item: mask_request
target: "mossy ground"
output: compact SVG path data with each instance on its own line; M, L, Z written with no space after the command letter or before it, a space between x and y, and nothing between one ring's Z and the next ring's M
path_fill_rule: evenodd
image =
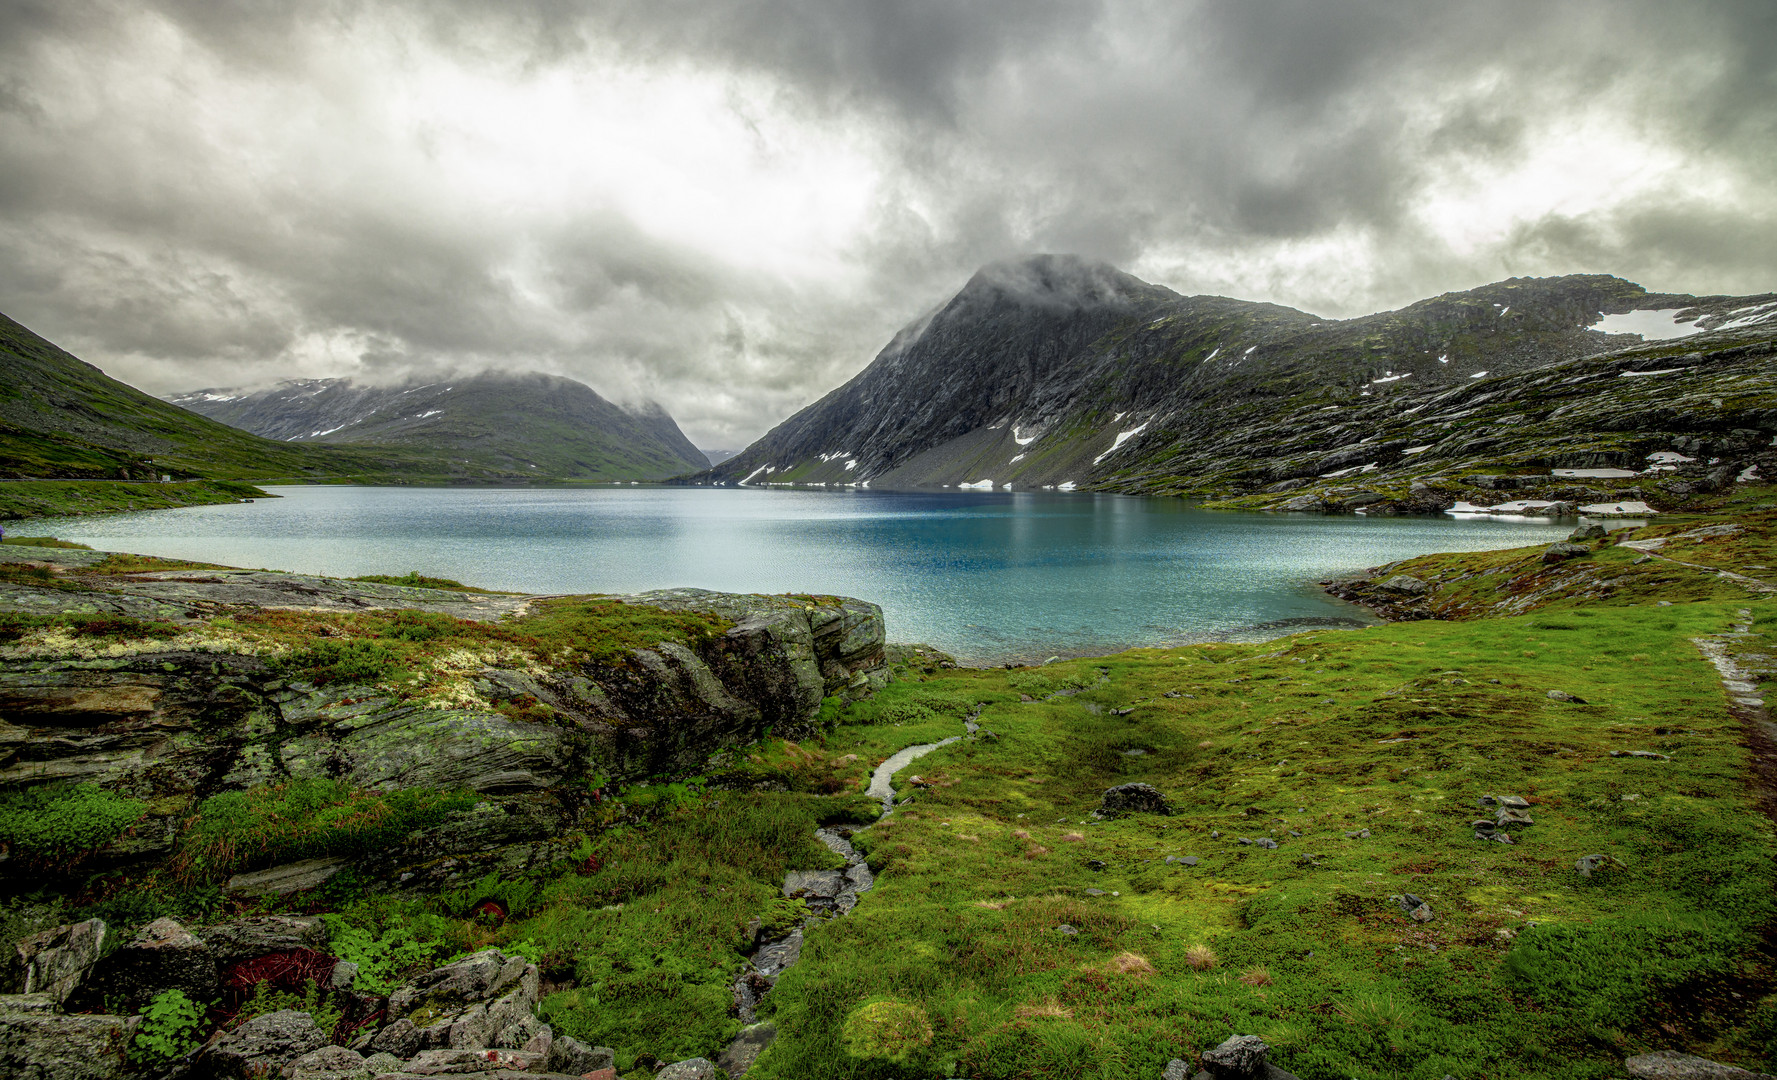
M1692 639L1723 632L1747 610L1757 634L1777 619L1777 597L1611 544L1578 561L1634 578L1605 591L1589 578L1549 579L1530 614L1307 633L1259 645L1204 644L1018 669L954 669L902 650L897 681L871 699L824 710L833 725L818 740L769 742L710 761L704 774L621 790L587 777L574 859L532 879L467 881L448 895L407 896L346 875L290 905L335 913L335 949L387 981L489 943L525 953L545 968L544 1018L558 1030L617 1048L622 1069L718 1052L740 1027L728 1005L752 920L782 928L801 916L779 889L784 871L836 864L812 834L818 823L872 818L862 790L874 765L903 746L957 736L975 709L988 736L938 749L900 776L913 801L853 837L880 877L852 914L811 927L803 954L762 1007L781 1030L753 1077L1147 1077L1237 1032L1263 1035L1279 1063L1302 1077L1612 1077L1628 1054L1669 1047L1768 1070L1777 1040L1777 835L1756 805L1745 732ZM246 631L296 651L330 641L390 651L390 671L414 671L438 650L510 630L408 613L264 618ZM524 642L492 641L539 657L604 641L713 629L600 622L607 612L562 604L537 608ZM1490 588L1536 570L1538 549L1425 558L1415 567L1445 590ZM1670 544L1666 552L1701 566L1764 566L1775 522L1752 515L1729 537ZM1509 846L1473 838L1480 795L1524 795L1536 820ZM129 907L114 889L94 906L123 921L186 909L215 913L216 894L170 887ZM1174 815L1093 819L1103 789L1137 780L1167 793ZM1389 897L1410 892L1429 901L1435 920L1417 924ZM1576 858L1609 855L1605 870L1581 879ZM1611 757L1627 750L1655 751L1670 760ZM895 1038L870 1033L892 1015Z
M103 480L38 480L0 483L0 520L148 510L236 502L244 498L268 498L275 497L249 484L219 480L196 480L170 483L122 482Z

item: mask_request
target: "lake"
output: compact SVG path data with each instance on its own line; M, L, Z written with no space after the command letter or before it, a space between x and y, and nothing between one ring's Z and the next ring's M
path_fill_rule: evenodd
M29 528L102 548L235 565L340 576L418 571L488 588L544 593L629 592L682 585L741 592L841 594L868 599L884 607L891 641L924 641L977 664L1110 652L1133 646L1273 637L1292 620L1370 620L1363 612L1319 592L1318 580L1424 552L1511 547L1560 539L1573 525L1528 519L1379 518L1203 511L1177 500L1094 494L752 490L657 487L527 489L293 486L268 489L282 498L239 504L33 521Z

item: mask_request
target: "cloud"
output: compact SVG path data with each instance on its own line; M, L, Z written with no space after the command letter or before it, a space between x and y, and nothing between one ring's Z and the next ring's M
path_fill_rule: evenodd
M1614 272L1672 291L1755 292L1777 287L1777 12L1764 0L1676 6L1645 0L1557 4L1292 0L1263 4L1153 0L601 0L333 0L297 6L221 0L0 2L0 308L117 375L157 392L323 374L394 380L416 371L533 368L582 379L613 398L661 400L701 446L737 447L860 369L900 325L932 308L985 263L1037 251L1078 251L1185 292L1217 292L1350 316L1514 274Z

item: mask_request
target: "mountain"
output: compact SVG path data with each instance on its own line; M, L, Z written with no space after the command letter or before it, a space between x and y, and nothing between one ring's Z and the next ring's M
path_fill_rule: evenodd
M285 445L248 434L167 403L109 377L6 316L0 314L0 478L152 479L163 475L254 480L338 477L384 471L407 463L379 454Z
M173 396L170 402L230 425L280 442L397 449L442 461L471 462L485 470L507 476L611 480L659 479L708 467L708 459L693 446L666 412L654 405L631 411L611 403L583 384L570 379L534 374L493 374L384 387L358 385L343 379L288 381L256 393L210 389Z
M1175 293L1103 264L1068 256L1045 255L983 268L946 304L902 329L862 373L691 482L1084 489L1223 497L1275 494L1344 479L1323 474L1364 469L1378 482L1433 473L1635 463L1682 440L1743 433L1742 443L1777 430L1777 294L1745 297L1662 295L1607 275L1516 278L1356 319L1332 320L1277 305ZM1620 378L1657 367L1673 370L1653 379Z

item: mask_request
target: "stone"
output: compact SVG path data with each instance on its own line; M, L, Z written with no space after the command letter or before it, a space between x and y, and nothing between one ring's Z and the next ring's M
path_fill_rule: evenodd
M1369 829L1360 829L1358 830L1348 831L1344 833L1345 837L1349 839L1367 839L1372 835Z
M1172 812L1170 805L1163 793L1153 786L1143 783L1130 783L1107 789L1101 797L1099 812L1107 816L1117 816L1128 813L1147 813L1167 815Z
M1541 561L1546 564L1555 564L1574 558L1589 555L1590 549L1577 544L1561 541L1550 545L1546 548L1541 557Z
M1279 846L1276 840L1266 837L1260 837L1253 841L1254 845L1261 848L1272 850L1276 850Z
M1755 1072L1674 1051L1660 1051L1652 1053L1626 1058L1624 1068L1634 1080L1773 1080L1770 1074Z
M218 967L208 945L172 918L160 918L144 926L130 942L95 966L92 977L76 998L88 1002L124 1002L132 1010L138 1009L159 993L176 988L195 1002L208 1002L218 995L220 980Z
M282 865L263 870L234 875L226 883L224 889L232 896L281 896L318 887L347 866L347 861L340 858L316 858Z
M0 1076L22 1080L117 1080L129 1072L128 1049L141 1018L106 1015L71 1015L38 1011L0 1010Z
M349 990L355 982L361 967L355 963L341 960L335 963L327 981L327 990Z
M1259 1036L1246 1035L1232 1037L1210 1050L1202 1052L1200 1060L1205 1067L1217 1080L1235 1080L1239 1078L1264 1077L1269 1047Z
M1399 905L1403 912L1407 914L1417 922L1426 923L1433 921L1434 915L1427 901L1422 898L1412 894L1390 898Z
M1496 811L1495 824L1498 829L1514 829L1534 825L1534 821L1528 811L1507 807L1501 807Z
M1671 760L1669 756L1655 752L1635 750L1637 751L1612 751L1609 755L1613 758L1633 758L1664 761Z
M522 1072L532 1071L534 1066L545 1065L546 1056L517 1050L481 1048L445 1048L424 1050L415 1055L402 1066L406 1073L422 1076L444 1076L480 1073L491 1073L503 1070Z
M1510 809L1527 810L1530 805L1529 801L1523 797L1512 795L1496 795L1484 798L1486 805L1494 805Z
M1608 858L1602 854L1589 854L1578 859L1575 864L1576 872L1583 877L1589 877L1596 871L1606 865Z
M525 1050L532 1050L547 1055L553 1042L553 1029L534 1016L523 1016L500 1033L493 1045L499 1048Z
M1427 593L1430 589L1429 584L1422 579L1409 575L1402 574L1393 576L1382 582L1377 586L1380 590L1406 595L1421 595Z
M1575 544L1595 540L1604 539L1607 534L1605 527L1597 523L1590 523L1578 527L1568 536L1567 541Z
M694 1058L670 1064L655 1074L655 1080L718 1080L718 1073L716 1065L705 1058Z
M403 1066L403 1061L391 1054L383 1052L378 1052L365 1057L364 1062L367 1069L375 1076L393 1072L399 1072Z
M1569 703L1580 704L1587 704L1586 700L1567 692L1559 690L1549 690L1546 696L1551 700Z
M1293 497L1279 504L1276 509L1287 512L1325 512L1328 508L1328 502L1318 494L1306 494Z
M538 968L517 955L509 957L492 947L408 981L390 994L387 1015L410 1020L419 1031L425 1048L484 1049L497 1042L506 1029L534 1013L540 984Z
M93 919L61 926L22 938L14 944L12 956L8 957L12 982L22 994L48 993L57 1004L65 1003L85 979L99 959L106 933L106 926L101 920Z
M775 1039L777 1032L776 1024L766 1021L750 1025L742 1030L723 1053L717 1058L715 1064L726 1073L730 1080L741 1080L750 1069L760 1055Z
M386 1053L398 1058L405 1059L418 1051L423 1042L423 1037L417 1026L408 1018L402 1017L378 1031L361 1047L354 1044L354 1049L367 1049L375 1053Z
M373 1074L362 1056L352 1050L338 1046L325 1046L293 1060L279 1074L286 1080L369 1080Z
M831 899L845 889L847 882L843 871L791 871L786 874L783 889L784 896L792 898L816 898Z
M1161 1080L1186 1080L1191 1075L1189 1065L1181 1059L1173 1059L1168 1062L1161 1076Z
M1077 928L1069 924L1060 924L1057 928L1060 933L1069 936L1077 936L1080 932Z
M570 1036L561 1035L554 1039L546 1060L546 1067L553 1072L577 1075L614 1067L615 1051L606 1047L590 1047L581 1041Z
M267 1074L276 1075L287 1064L328 1045L328 1038L317 1026L311 1014L294 1010L281 1010L253 1018L202 1051L197 1062L197 1074L217 1080L254 1080Z
M193 932L208 945L219 966L225 968L235 963L269 954L304 949L325 952L329 936L324 922L318 917L268 915L247 917L197 929Z

